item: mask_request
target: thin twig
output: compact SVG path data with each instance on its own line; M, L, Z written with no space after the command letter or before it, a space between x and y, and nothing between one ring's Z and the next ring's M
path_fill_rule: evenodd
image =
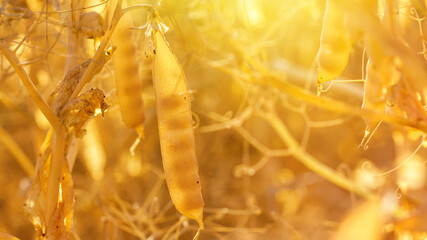
M70 26L68 28L68 33L67 52L67 56L65 66L65 74L66 74L71 70L78 65L77 62L78 58L79 44L79 33L73 29L79 26L79 11L75 11L71 12L69 21L71 22ZM72 9L74 9L78 8L78 5L79 1L77 0L72 0L71 5Z

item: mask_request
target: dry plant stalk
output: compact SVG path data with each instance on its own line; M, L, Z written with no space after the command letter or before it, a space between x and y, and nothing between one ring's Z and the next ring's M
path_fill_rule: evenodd
M59 88L54 91L54 101L53 111L47 106L46 102L35 87L23 68L18 65L19 61L15 55L5 46L1 45L1 51L6 55L30 93L36 100L36 102L51 124L55 133L52 138L52 148L48 151L41 153L41 157L37 163L37 167L34 181L29 192L24 209L28 217L34 225L37 231L38 238L43 239L67 239L71 230L74 203L72 189L72 182L69 167L65 159L66 136L62 124L58 124L59 119L52 116L52 113L60 116L68 129L73 128L75 135L82 136L81 128L87 119L95 113L95 108L101 107L102 113L106 108L106 104L102 102L104 97L102 92L90 90L90 94L83 95L81 99L71 101L67 103L73 93L79 93L75 90L85 72L87 78L91 78L101 70L106 61L111 56L109 52L99 61L103 48L98 49L98 58L82 64L78 67L70 72L59 84ZM74 114L84 114L83 118L77 116L78 119L71 117L70 111L76 108L80 108ZM121 11L116 11L116 25ZM90 99L91 97L101 95L101 98ZM89 103L81 105L82 101L86 101ZM119 10L121 2L120 0L117 5ZM110 29L110 36L114 29ZM50 136L45 139L49 142ZM104 39L106 43L109 39ZM65 106L65 111L61 111ZM91 67L90 71L86 71ZM92 104L93 101L97 102Z

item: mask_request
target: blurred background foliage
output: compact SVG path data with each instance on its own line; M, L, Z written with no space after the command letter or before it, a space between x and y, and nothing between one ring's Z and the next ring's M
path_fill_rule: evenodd
M315 75L325 1L315 0L296 1L290 0L187 0L181 1L165 0L161 2L129 0L128 5L147 3L155 5L169 29L166 38L183 67L191 92L199 169L206 209L204 215L206 230L201 233L200 239L328 239L346 215L362 199L334 185L300 163L267 120L269 111L274 112L302 150L358 185L380 192L388 190L400 194L399 190L425 195L425 150L423 145L407 166L389 174L373 176L393 168L410 155L420 143L421 133L402 126L382 124L369 143L369 149L358 148L364 134L365 124L361 117L348 116L313 106L273 88L255 83L270 81L264 71L280 76L280 80L292 83L315 94L317 89ZM109 63L89 85L102 88L111 107L102 119L99 115L86 126L87 136L77 141L78 151L72 174L76 199L74 225L71 239L172 239L190 239L197 229L195 222L181 217L171 203L163 175L154 104L153 88L148 65L140 68L145 73L143 94L146 108L145 137L131 154L130 149L138 134L122 124L115 94L112 68ZM0 229L21 239L33 239L34 228L21 212L25 193L31 183L31 178L4 142L11 138L22 150L33 165L49 125L34 104L6 59L2 56L0 87L0 134L4 144L0 144ZM1 0L0 37L13 49L25 38L17 53L26 70L46 100L58 81L63 77L66 54L66 39L65 28L49 2L48 14L38 14L43 7L43 1ZM327 92L322 94L359 108L363 98L363 82L350 83L337 83ZM363 46L359 44L354 47L347 67L340 79L362 79ZM144 32L135 28L139 57L143 63L148 50ZM81 39L80 57L82 62L93 55L93 40ZM146 23L146 12L137 10L132 13L137 27ZM105 15L113 3L107 1L94 8L88 8L83 11L96 10ZM100 2L96 1L81 1L81 5L88 7ZM403 170L418 178L408 180Z

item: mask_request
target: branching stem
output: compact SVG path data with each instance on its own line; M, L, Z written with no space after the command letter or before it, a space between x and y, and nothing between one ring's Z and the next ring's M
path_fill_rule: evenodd
M100 45L87 68L79 82L69 99L70 100L75 99L81 91L86 83L90 81L91 77L93 77L92 73L96 65L99 61L103 54L105 54L104 50L106 47L119 21L122 14L121 6L123 0L118 0L115 11L112 18L111 23L108 28L108 29L101 42Z
M58 199L59 191L60 176L62 171L62 161L64 160L65 132L58 118L41 95L21 65L19 65L19 61L15 53L10 50L3 42L0 42L0 50L5 56L13 67L26 88L29 92L34 101L51 125L55 132L54 141L52 152L52 159L48 179L48 183L45 218L48 223L55 210Z
M21 80L28 91L33 100L47 119L52 126L54 128L55 132L61 128L61 124L58 118L53 112L45 100L41 95L21 65L19 65L19 61L15 53L8 48L3 41L0 41L0 50L10 63L15 70Z

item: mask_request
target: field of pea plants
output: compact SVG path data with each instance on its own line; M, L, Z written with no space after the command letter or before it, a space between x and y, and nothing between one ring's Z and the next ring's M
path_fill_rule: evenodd
M282 240L427 240L427 0L44 0L0 0L0 240L175 240L179 239L208 240L259 239Z

